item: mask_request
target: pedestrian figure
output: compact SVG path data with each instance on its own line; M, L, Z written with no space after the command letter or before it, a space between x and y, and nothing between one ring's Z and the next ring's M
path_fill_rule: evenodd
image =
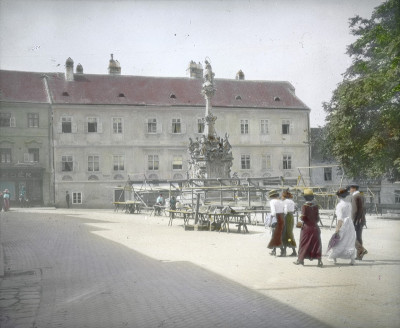
M68 191L66 191L66 202L67 208L70 208L70 195Z
M286 255L284 250L282 246L282 234L284 227L284 206L283 202L279 198L279 192L276 190L271 190L269 193L271 217L275 217L277 222L275 227L273 230L271 239L268 245L268 249L272 249L271 255L276 255L276 249L278 246L281 250L279 257L283 257Z
M356 254L355 244L356 240L356 234L353 222L351 218L351 214L352 208L351 202L352 200L348 190L344 188L340 188L336 194L339 199L335 212L337 219L336 234L338 234L338 240L328 252L328 261L334 261L335 265L337 258L347 259L351 260L350 264L354 266Z
M297 261L293 264L300 265L298 264L304 265L304 259L308 259L312 261L314 259L318 259L318 267L324 266L321 260L322 246L320 233L320 229L318 225L319 219L319 209L317 204L313 201L314 197L312 189L305 188L303 192L303 195L306 201L306 203L302 206L301 219L303 221L303 225L301 230L300 237L298 256Z
M10 198L10 194L8 189L5 189L3 193L4 210L4 211L8 211L10 207L10 202L9 204Z
M286 248L288 247L292 248L292 254L289 256L297 256L296 248L296 244L293 233L294 222L294 218L293 214L295 210L295 204L292 199L293 197L291 193L287 190L282 192L282 199L284 206L284 227L282 237L282 241L284 249L284 253L286 254Z
M161 206L165 205L164 204L164 199L162 194L160 194L157 198L155 206L155 214L161 215Z
M170 199L170 210L171 210L175 211L176 209L176 202L177 204L175 196L172 196ZM172 218L173 220L174 218L174 214L176 213L172 212L170 213Z
M357 250L357 255L356 260L362 260L363 258L368 252L363 246L362 233L364 225L366 225L365 211L364 209L365 205L364 198L359 191L359 187L356 183L349 186L349 190L352 195L352 208L351 217L354 224L356 235L356 239L355 246Z

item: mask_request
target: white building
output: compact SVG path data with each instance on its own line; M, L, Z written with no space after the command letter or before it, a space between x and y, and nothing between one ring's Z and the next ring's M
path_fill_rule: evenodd
M190 77L167 78L161 77L127 76L121 75L121 66L112 57L109 67L109 74L103 75L84 74L82 66L78 65L76 73L73 72L73 61L68 59L66 65L67 73L48 73L40 81L47 91L53 119L52 141L54 158L55 204L64 207L66 190L72 195L73 206L94 207L110 207L114 197L114 187L125 183L128 178L169 179L186 179L187 168L187 149L189 137L193 139L202 135L205 100L201 94L202 78L202 68L200 64L190 63L189 70ZM248 176L263 177L274 176L297 177L296 166L309 166L308 130L310 109L295 95L293 86L289 82L271 81L252 81L244 79L244 74L240 71L235 79L215 79L216 93L212 100L213 112L217 117L216 130L220 136L228 133L234 157L232 171L243 177Z

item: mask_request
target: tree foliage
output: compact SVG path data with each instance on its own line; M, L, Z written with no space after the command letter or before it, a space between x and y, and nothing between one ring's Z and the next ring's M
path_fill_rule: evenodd
M327 145L326 150L341 163L347 174L355 178L369 178L386 177L392 181L400 178L400 27L400 0L389 0L375 8L370 20L357 16L350 19L350 25L351 33L357 37L356 41L347 48L347 53L352 59L352 63L345 73L343 80L334 91L330 103L324 103L324 108L327 113L325 132Z

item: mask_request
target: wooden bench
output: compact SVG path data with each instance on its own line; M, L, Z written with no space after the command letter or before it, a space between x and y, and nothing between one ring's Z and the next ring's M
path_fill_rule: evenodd
M169 221L168 226L172 226L173 219L175 218L175 215L177 215L177 217L182 217L184 221L184 226L186 226L189 222L189 220L194 213L193 211L181 210L167 210L166 208L165 212L168 212L170 217Z

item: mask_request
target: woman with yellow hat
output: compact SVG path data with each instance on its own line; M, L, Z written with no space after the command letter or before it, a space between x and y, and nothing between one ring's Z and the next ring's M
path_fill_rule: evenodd
M300 238L298 256L297 261L293 264L300 265L298 264L304 265L304 259L310 259L308 260L318 259L318 267L324 266L321 260L322 246L320 232L318 225L319 219L319 209L317 204L313 201L314 197L312 189L307 189L303 190L303 195L306 201L306 203L302 206L301 219L303 223L302 229L300 234Z
M273 234L267 248L272 249L271 255L276 255L276 249L278 246L281 250L281 254L278 256L281 257L285 256L284 250L282 246L282 234L284 227L284 207L283 203L279 198L279 191L275 190L271 190L269 193L270 203L271 217L275 217L277 222L276 226L273 230Z

